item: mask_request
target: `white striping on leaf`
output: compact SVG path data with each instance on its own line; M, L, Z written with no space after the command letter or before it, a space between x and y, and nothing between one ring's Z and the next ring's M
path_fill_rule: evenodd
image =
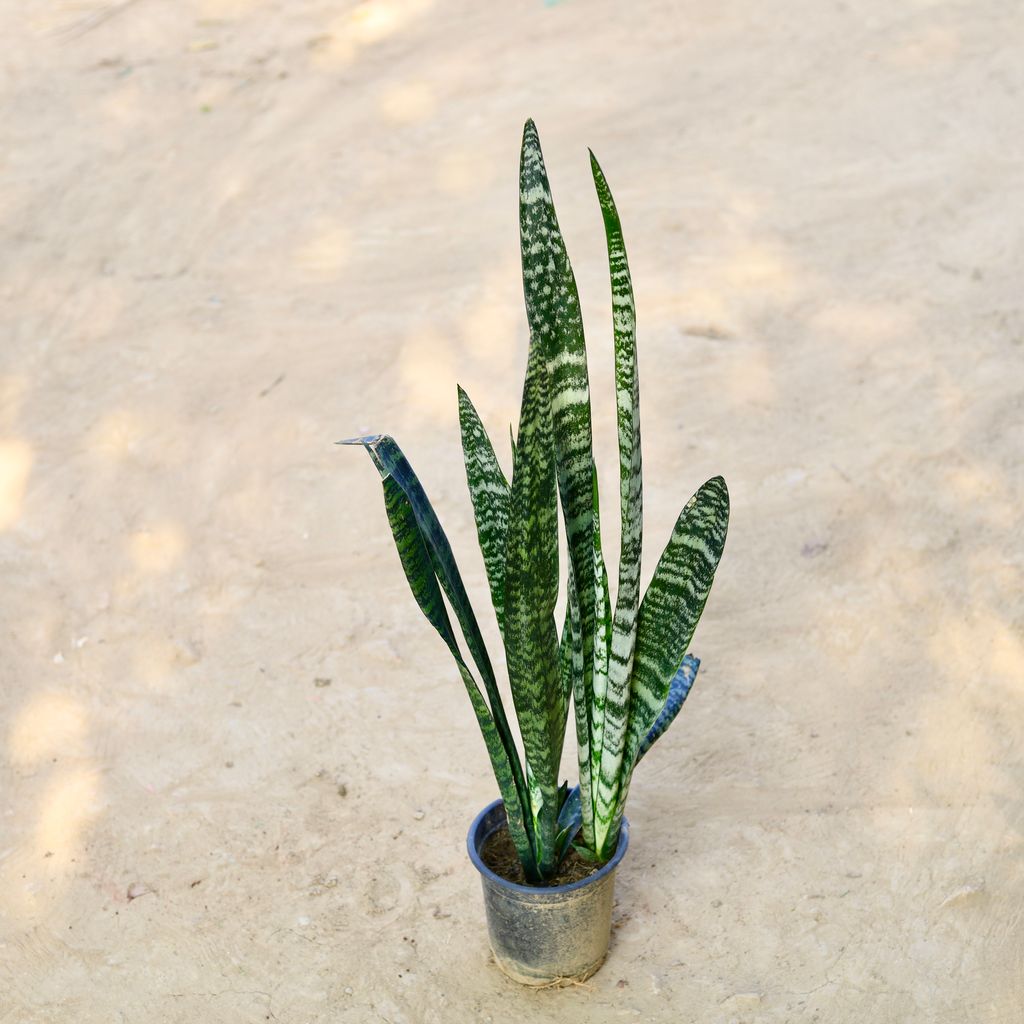
M528 206L543 202L551 202L551 194L542 184L538 183L521 192L520 198L522 203Z
M552 412L559 412L573 406L582 406L589 403L589 388L585 387L576 388L568 387L556 391L552 401Z

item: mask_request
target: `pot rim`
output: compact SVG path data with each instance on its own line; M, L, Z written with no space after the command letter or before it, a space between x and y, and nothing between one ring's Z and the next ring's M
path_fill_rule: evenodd
M522 885L508 880L492 871L483 861L476 847L475 837L481 826L484 819L498 807L504 808L503 800L499 797L483 808L473 820L467 836L467 849L472 864L484 878L506 889L535 896L549 894L553 896L576 891L589 885L594 884L613 872L626 853L629 843L629 821L623 816L621 823L617 847L613 857L592 874L581 880L557 886L538 886ZM480 846L493 833L493 829L484 836Z

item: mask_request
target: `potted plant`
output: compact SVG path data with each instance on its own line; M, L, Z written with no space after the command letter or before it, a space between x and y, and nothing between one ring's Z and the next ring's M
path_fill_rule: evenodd
M512 479L508 482L473 404L461 387L458 393L462 446L479 541L506 657L510 689L523 746L522 758L512 735L494 670L445 533L411 465L391 436L373 435L342 442L364 446L382 476L387 515L407 579L424 615L442 637L456 661L487 746L501 797L479 814L469 832L469 855L482 876L492 949L503 971L527 985L586 978L600 967L608 948L614 872L628 845L628 825L623 813L635 766L677 715L694 681L699 662L686 652L707 597L726 537L729 503L725 481L717 476L700 487L683 508L641 601L642 489L634 299L619 217L604 175L591 153L591 167L605 226L611 277L620 478L621 542L615 605L602 552L584 333L576 284L557 221L536 128L530 120L524 128L520 170L520 221L523 276L530 342L518 433L512 443ZM571 789L557 778L571 699L574 709L580 783ZM554 618L559 586L558 498L568 545L566 612L560 632ZM455 616L470 661L464 658L444 598Z

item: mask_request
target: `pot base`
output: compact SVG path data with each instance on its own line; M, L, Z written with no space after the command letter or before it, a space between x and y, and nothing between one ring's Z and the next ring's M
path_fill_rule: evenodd
M545 971L539 974L531 973L521 973L522 965L498 958L497 954L493 954L493 947L492 952L495 963L506 977L524 986L536 988L558 988L581 984L595 975L603 965L607 957L607 950L598 962L583 973L572 976L557 975L549 977Z
M618 846L612 859L593 874L579 882L553 887L520 886L496 875L482 861L479 853L487 839L506 824L504 804L499 800L484 809L473 824L468 839L469 855L481 875L490 942L497 964L506 975L521 984L537 987L582 982L598 971L606 957L610 939L615 870L628 845L628 823L623 819Z

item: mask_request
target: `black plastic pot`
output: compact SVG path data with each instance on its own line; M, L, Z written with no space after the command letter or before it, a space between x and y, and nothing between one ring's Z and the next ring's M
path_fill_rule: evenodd
M471 861L481 875L491 949L500 968L515 981L532 986L584 980L594 974L603 963L609 947L615 871L628 848L629 824L623 819L616 853L601 869L579 882L553 887L537 887L514 884L494 873L482 861L480 853L489 838L506 824L506 811L500 798L481 811L469 830L467 846Z

